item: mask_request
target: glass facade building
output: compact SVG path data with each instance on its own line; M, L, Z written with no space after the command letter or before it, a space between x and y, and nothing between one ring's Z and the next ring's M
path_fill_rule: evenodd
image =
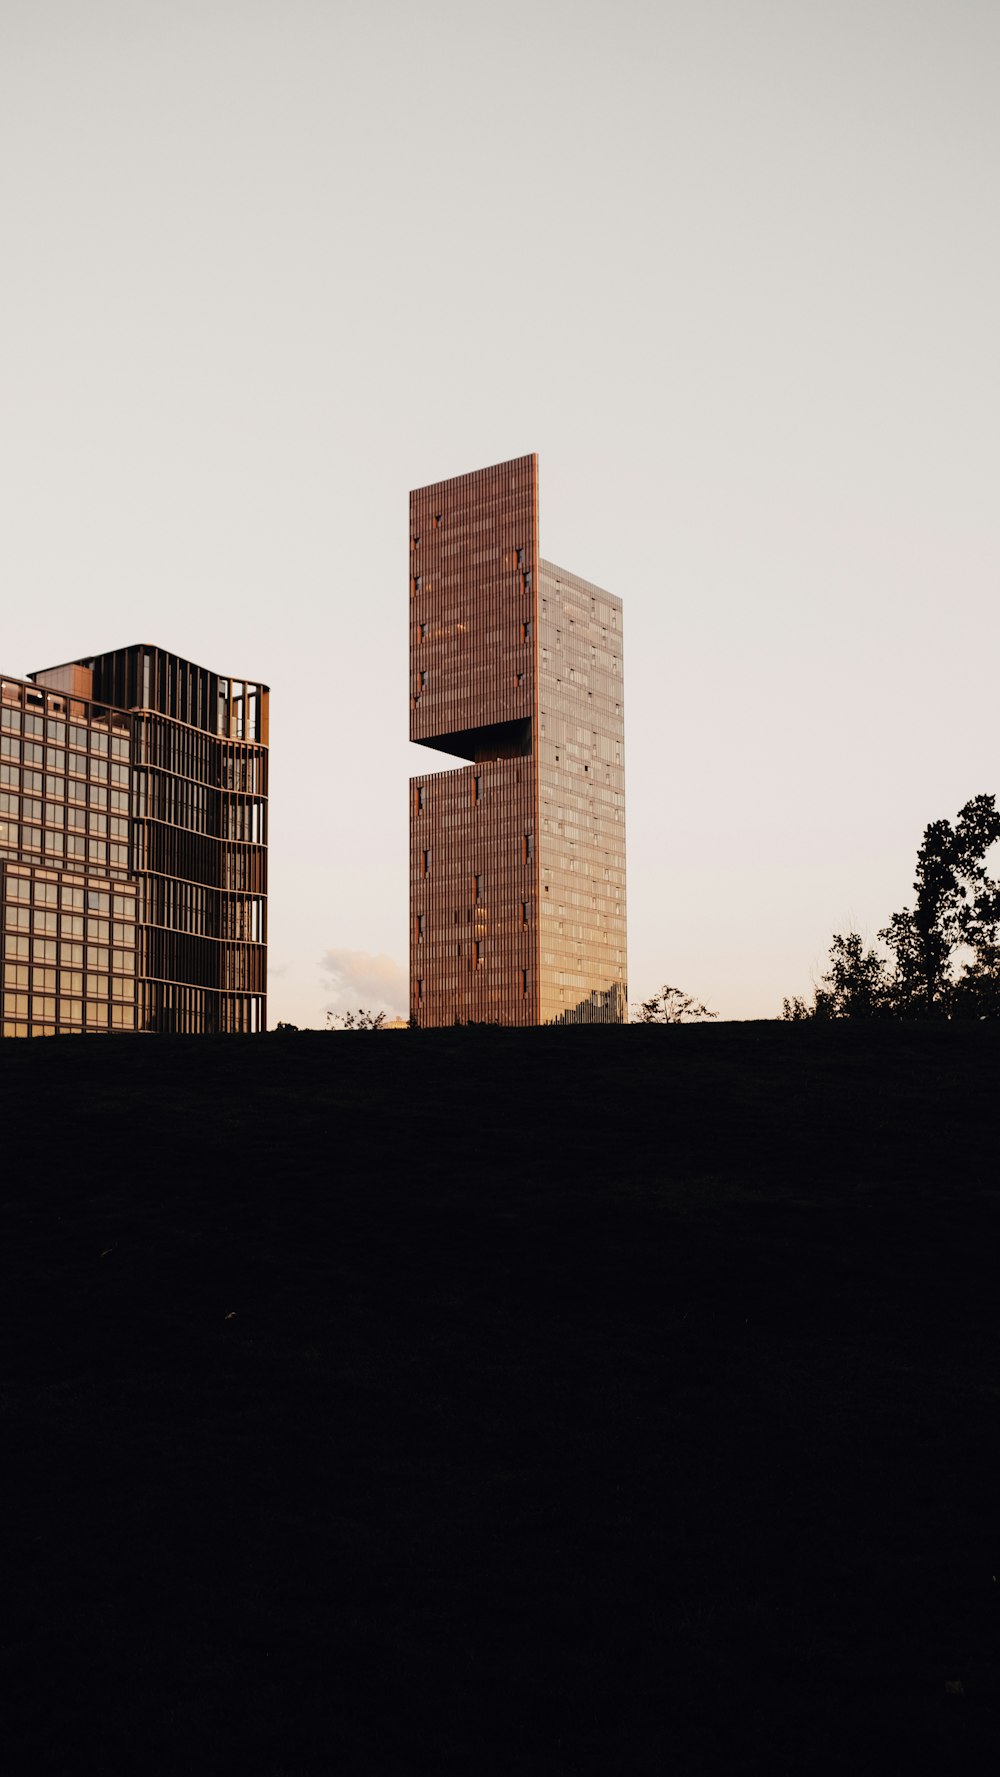
M539 557L537 457L529 456L413 491L410 497L410 739L465 760L461 767L421 775L410 782L410 1013L425 1027L472 1021L511 1024L623 1022L627 1015L622 610L619 598Z
M220 676L151 646L136 646L0 682L0 1033L5 1037L88 1031L264 1031L266 1022L268 688Z

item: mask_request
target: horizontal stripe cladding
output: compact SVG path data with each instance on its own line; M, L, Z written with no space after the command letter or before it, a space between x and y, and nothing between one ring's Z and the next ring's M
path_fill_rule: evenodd
M534 762L529 758L484 761L461 769L415 777L410 784L410 959L411 1015L427 1027L474 1021L527 1026L537 1022L538 871L536 840Z
M540 985L542 1022L622 1022L627 1016L627 957L624 768L624 720L621 600L589 582L543 560L540 566L538 771L539 775Z
M154 711L128 712L69 690L4 678L0 687L0 865L11 878L13 901L0 909L0 1012L3 1034L85 1029L262 1030L266 1023L267 861L267 750L228 731L209 733ZM124 650L92 663L95 671L120 673L120 692L134 691L140 653L150 659L149 696L195 687L198 708L206 703L202 670L155 650Z
M133 847L141 910L139 960L141 1021L144 1027L178 1031L263 1029L266 1018L267 859L267 749L260 745L201 733L160 714L136 716Z
M528 456L416 490L410 496L410 739L418 742L534 715L537 590L537 458Z

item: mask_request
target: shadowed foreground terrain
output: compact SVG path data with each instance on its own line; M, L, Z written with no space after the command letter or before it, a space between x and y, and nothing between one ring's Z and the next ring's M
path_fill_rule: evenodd
M989 1027L758 1026L276 1035L263 1039L77 1039L0 1045L3 1152L3 1767L10 1771L497 1773L810 1771L990 1768L1000 1708L996 1091L1000 1034Z

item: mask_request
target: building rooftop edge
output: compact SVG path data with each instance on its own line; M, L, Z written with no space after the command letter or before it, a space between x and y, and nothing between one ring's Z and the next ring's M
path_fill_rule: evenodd
M429 493L438 488L442 488L459 481L467 480L476 475L493 474L501 470L513 469L525 464L533 464L537 470L538 452L529 452L510 459L506 459L474 469L462 471L455 475L440 478L409 490L410 499L422 494Z
M539 558L539 572L582 586L622 608L621 596L575 572L557 564L544 557Z
M260 691L269 692L270 686L262 681L239 674L221 673L187 657L176 653L155 643L144 641L137 642L61 662L47 664L28 673L22 682L33 682L42 674L60 671L72 666L93 667L96 661L110 655L127 653L133 650L149 650L165 654L201 672L212 673L215 677L252 685ZM12 678L17 678L17 674L7 674Z

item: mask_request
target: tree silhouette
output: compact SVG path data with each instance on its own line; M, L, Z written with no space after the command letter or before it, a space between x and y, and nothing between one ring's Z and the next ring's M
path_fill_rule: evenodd
M1000 1015L1000 882L989 876L985 861L992 846L1000 840L1000 816L994 795L980 794L965 803L954 823L941 819L927 825L917 856L914 906L895 913L878 935L891 956L891 963L874 950L866 951L858 933L833 936L828 967L809 1004L801 999L784 1000L784 1018L961 1017L995 1017Z
M370 1009L359 1008L356 1014L350 1011L338 1015L329 1010L326 1015L327 1028L331 1030L379 1030L384 1026L386 1015L384 1011L373 1013Z
M679 989L664 984L660 991L641 1003L637 1009L635 1022L651 1024L679 1024L683 1022L714 1018L718 1015Z

